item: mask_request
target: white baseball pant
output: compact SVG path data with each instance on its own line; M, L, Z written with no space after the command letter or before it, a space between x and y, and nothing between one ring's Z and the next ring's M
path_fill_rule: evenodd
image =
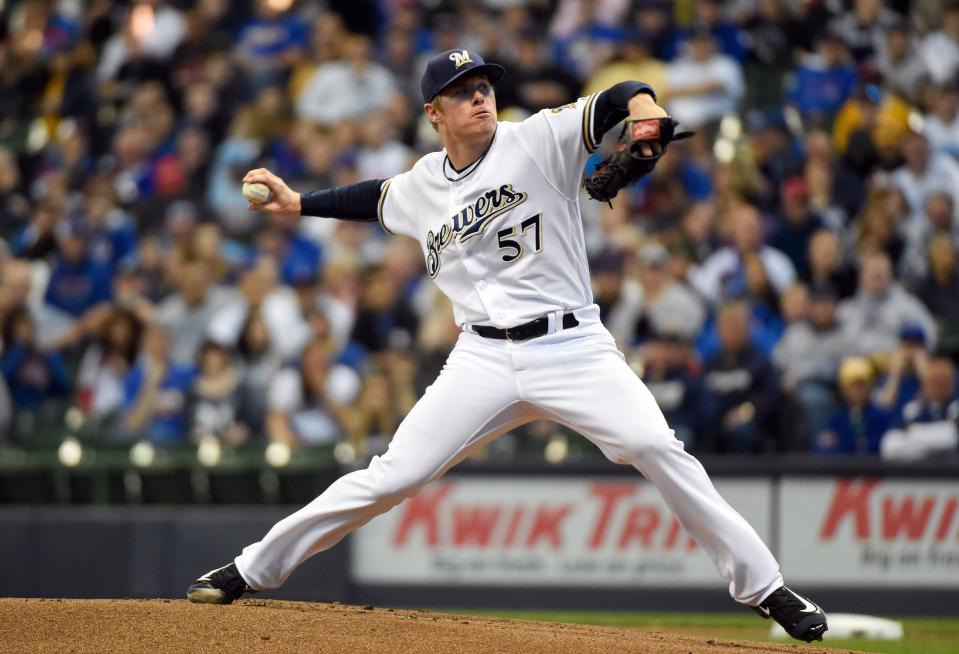
M721 577L728 581L731 596L740 603L755 605L783 583L777 561L750 525L719 495L700 463L675 438L655 400L618 351L611 335L599 320L596 305L575 311L581 326L563 331L560 320L550 317L550 334L523 342L488 339L464 330L441 373L399 426L385 454L373 458L367 468L343 475L308 505L277 523L261 541L248 545L234 561L246 582L255 589L278 588L304 560L335 545L346 535L411 496L492 439L528 421L550 419L567 426L593 441L612 462L632 464L656 487L684 529L710 557Z

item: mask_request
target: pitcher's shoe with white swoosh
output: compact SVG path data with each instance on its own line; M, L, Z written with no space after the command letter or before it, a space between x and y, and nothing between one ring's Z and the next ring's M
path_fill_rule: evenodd
M188 588L187 597L192 602L198 603L229 604L245 593L257 592L249 586L240 574L234 562L209 572L199 578Z
M751 607L765 619L774 618L785 630L793 638L807 642L822 640L823 635L828 629L826 616L821 608L809 600L797 594L784 585L766 597L758 606Z

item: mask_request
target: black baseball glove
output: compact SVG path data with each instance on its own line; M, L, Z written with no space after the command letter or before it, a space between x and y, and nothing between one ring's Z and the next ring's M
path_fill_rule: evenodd
M644 119L627 119L624 123L616 151L598 166L597 170L584 181L584 187L591 198L599 201L610 202L624 186L633 184L652 171L660 158L664 155L670 142L687 138L695 133L687 132L674 133L678 122L670 117ZM640 147L645 144L649 145L654 153L650 156L644 156Z

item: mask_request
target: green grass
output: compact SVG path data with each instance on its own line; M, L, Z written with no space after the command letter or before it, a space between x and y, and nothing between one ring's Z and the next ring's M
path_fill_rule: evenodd
M545 621L692 633L706 637L761 641L769 641L769 623L758 619L754 615L716 614L634 613L622 612L540 612L534 611L486 610L468 612L516 619ZM903 618L905 634L903 641L884 641L857 639L824 641L816 646L885 654L959 654L959 618Z

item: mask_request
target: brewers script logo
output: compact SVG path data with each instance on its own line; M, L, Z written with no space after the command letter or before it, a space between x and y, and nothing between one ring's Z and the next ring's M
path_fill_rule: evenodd
M496 189L491 189L480 195L475 202L465 207L456 214L436 232L430 230L426 237L427 259L427 272L431 278L435 278L440 268L440 255L458 234L460 244L476 236L482 234L491 221L495 218L523 203L528 197L527 193L514 190L511 184L505 184Z
M468 63L475 63L470 57L468 51L463 50L460 52L454 52L449 55L449 59L454 62L455 66L457 70L462 66Z

